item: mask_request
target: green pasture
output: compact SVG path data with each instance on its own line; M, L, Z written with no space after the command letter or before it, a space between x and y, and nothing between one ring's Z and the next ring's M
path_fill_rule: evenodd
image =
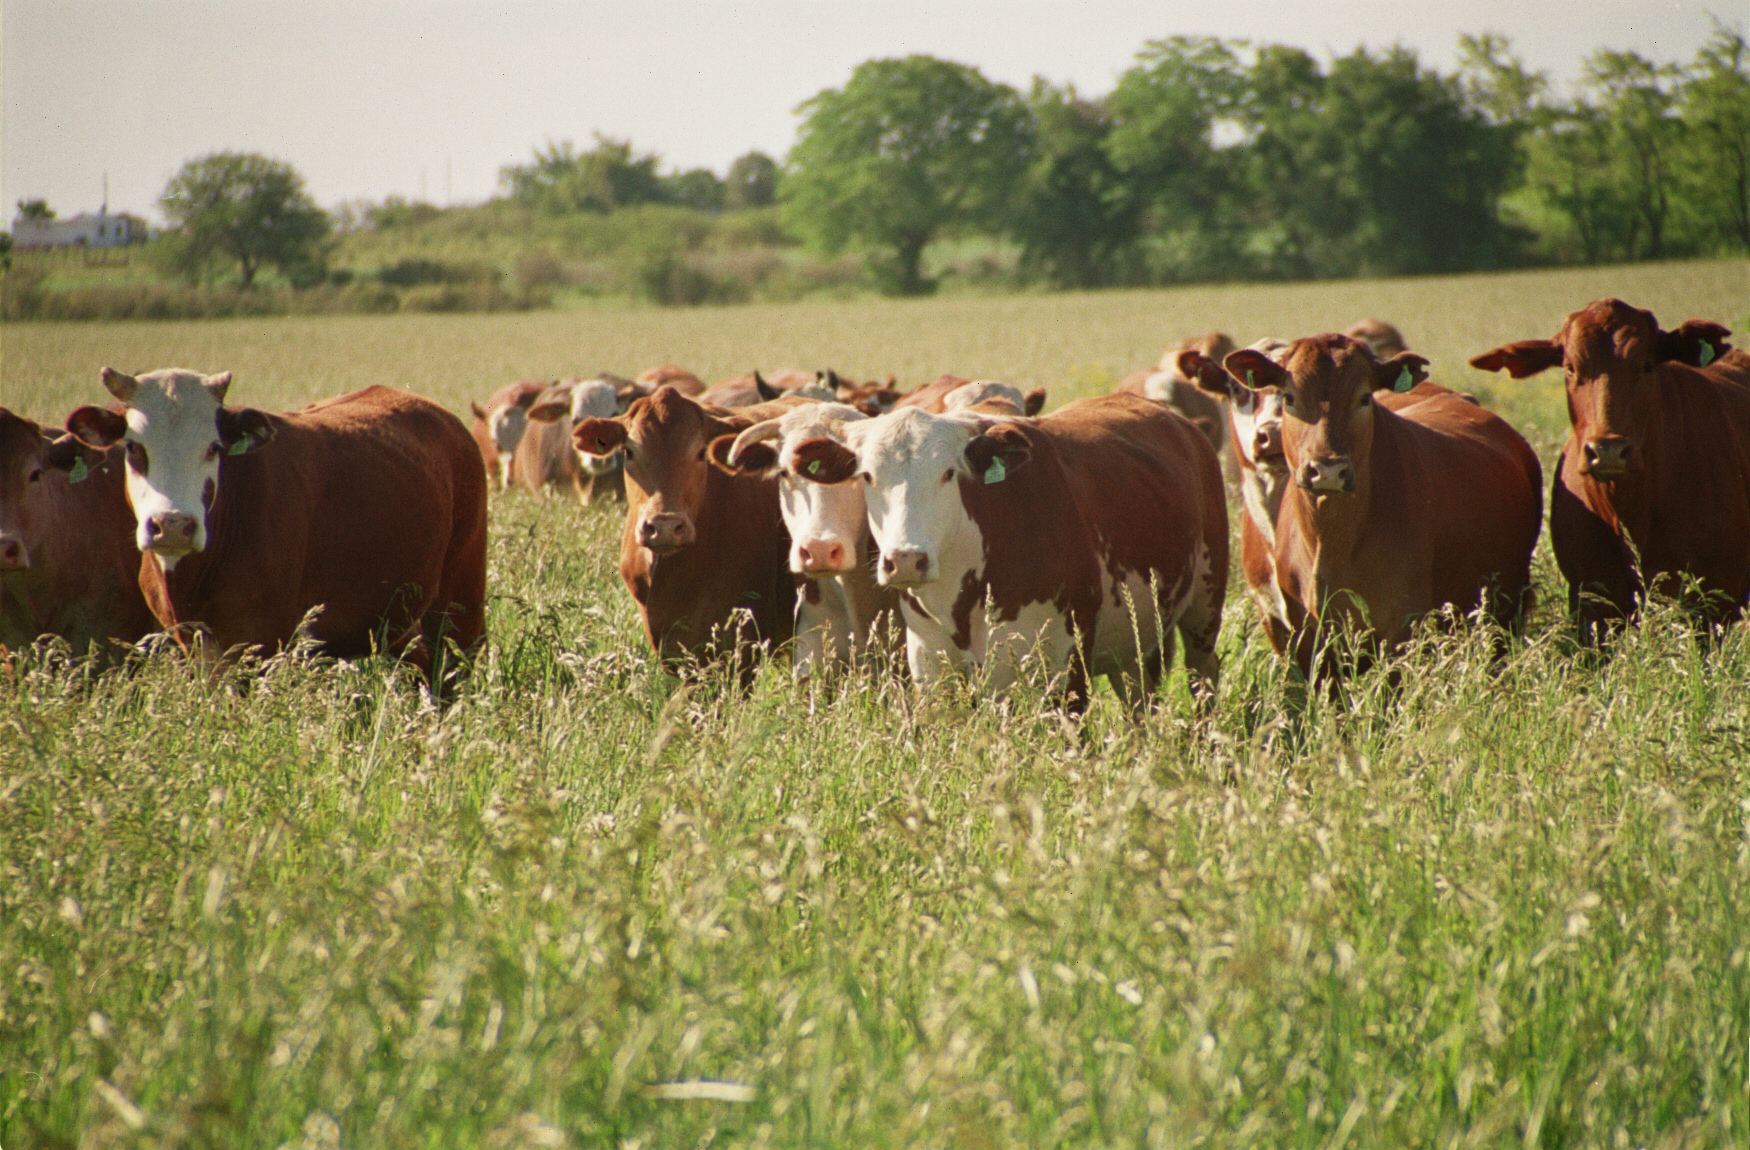
M1482 632L1435 636L1337 696L1302 696L1263 642L1246 595L1230 592L1214 713L1199 725L1178 676L1147 720L1132 724L1103 692L1080 724L1052 712L1032 680L999 703L952 692L924 707L882 670L799 690L775 661L745 695L712 678L682 689L653 667L616 569L620 512L510 494L494 501L488 650L452 708L431 708L408 671L378 660L335 666L297 652L212 675L159 648L103 674L43 648L0 668L0 1147L1188 1147L1743 1147L1750 1129L1750 633L1740 626L1708 649L1662 607L1603 660L1574 651L1546 543L1536 558L1540 609L1500 662ZM232 369L234 402L281 408L378 381L462 405L507 380L682 362L709 378L754 366L823 366L915 384L946 370L1052 388L1053 404L1101 389L1187 333L1300 336L1375 315L1398 324L1446 383L1476 391L1552 452L1565 419L1555 380L1516 384L1465 368L1467 356L1509 339L1552 334L1567 312L1606 293L1652 309L1668 326L1694 315L1748 327L1750 269L1742 261L1414 281L660 311L4 326L0 402L43 420L102 397L99 367ZM699 1080L734 1084L733 1100L671 1097Z

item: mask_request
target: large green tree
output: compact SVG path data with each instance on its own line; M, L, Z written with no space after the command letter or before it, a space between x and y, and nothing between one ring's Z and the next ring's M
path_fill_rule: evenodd
M1028 99L1034 122L1032 157L1022 181L1010 230L1022 246L1023 265L1060 287L1094 287L1134 279L1145 197L1137 193L1134 183L1115 166L1106 148L1112 124L1103 102L1080 98L1073 87L1058 88L1036 78Z
M322 268L324 243L332 228L331 218L312 201L302 178L289 163L252 153L220 152L188 162L168 183L159 203L175 234L172 260L177 269L192 276L219 260L235 261L241 288L247 289L263 266L275 266L295 282L313 277Z
M1718 24L1679 89L1680 111L1689 133L1684 158L1685 189L1713 243L1740 251L1750 251L1750 51L1742 34Z
M597 133L593 149L580 153L570 140L536 149L531 164L508 165L500 170L500 184L515 201L555 214L586 211L605 213L620 207L666 199L662 178L657 173L659 158L655 153L635 154L630 141L613 139Z
M921 55L871 61L859 65L844 88L824 90L798 107L804 121L788 157L781 188L787 219L816 249L831 255L857 242L881 252L871 262L885 291L920 295L935 286L921 274L922 254L929 241L957 229L998 230L1006 223L1016 180L1027 164L1030 131L1026 106L1015 89L987 80L977 69Z

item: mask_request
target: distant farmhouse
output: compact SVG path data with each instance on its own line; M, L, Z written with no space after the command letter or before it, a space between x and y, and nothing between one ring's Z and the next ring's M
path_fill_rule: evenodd
M111 215L101 208L97 214L83 213L69 219L52 219L29 218L19 214L11 225L15 249L40 249L65 247L110 248L145 242L148 237L145 222L127 214Z

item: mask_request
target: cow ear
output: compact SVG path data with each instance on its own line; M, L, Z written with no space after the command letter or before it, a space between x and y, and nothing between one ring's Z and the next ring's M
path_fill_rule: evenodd
M799 444L794 452L797 474L810 480L824 484L833 484L846 481L855 474L858 463L856 453L846 445L834 439L822 436L808 439Z
M756 392L762 401L769 402L778 398L782 393L764 380L759 370L755 369L753 375Z
M1404 352L1372 365L1373 377L1373 390L1389 390L1400 393L1405 392L1428 379L1426 368L1429 362L1425 357L1414 353Z
M1026 416L1037 416L1046 403L1048 393L1045 388L1041 387L1028 392L1024 398L1023 409Z
M76 481L83 478L102 462L104 451L87 445L69 433L52 438L44 447L42 457L44 467L73 473L72 478Z
M1561 365L1563 358L1562 348L1552 340L1525 340L1506 345L1473 357L1469 362L1472 367L1486 371L1507 370L1512 379L1522 379Z
M1272 387L1288 391L1292 385L1292 377L1283 366L1259 351L1248 348L1236 351L1228 355L1223 362L1224 369L1233 380L1249 389Z
M1675 331L1658 333L1655 362L1675 361L1696 367L1705 367L1731 349L1725 339L1731 334L1730 330L1715 322L1692 319L1683 323Z
M711 463L725 473L738 476L758 475L764 476L773 471L777 463L776 451L771 443L764 440L746 443L739 452L735 453L735 445L739 437L735 434L724 434L714 438L709 445L707 454Z
M65 427L68 432L86 445L100 449L109 447L125 438L128 428L125 417L114 412L86 404L74 410L66 418Z
M590 416L573 426L572 436L576 449L586 454L601 456L610 455L627 441L627 428L617 421Z
M882 413L881 409L876 403L866 400L861 400L851 405L857 410L863 414L872 418L880 416Z
M206 377L204 381L204 386L212 396L215 402L222 405L232 379L232 373L227 371L218 374Z
M1230 388L1230 378L1222 366L1195 349L1185 349L1178 354L1175 365L1181 377L1192 382L1197 389L1213 396L1224 399L1228 397Z
M470 401L470 411L474 417L484 423L490 422L487 414L481 407L478 402Z
M137 379L106 366L101 369L101 379L105 387L111 394L124 403L129 402L137 387Z
M266 414L254 409L234 409L220 408L215 419L221 445L226 455L242 455L256 450L275 439L276 431Z
M969 473L982 476L986 483L1000 482L1008 473L1025 465L1031 454L1031 446L1024 434L1013 424L996 424L969 441L965 450Z
M547 399L529 406L527 414L529 419L536 422L547 423L555 422L569 415L570 411L570 403L556 399Z

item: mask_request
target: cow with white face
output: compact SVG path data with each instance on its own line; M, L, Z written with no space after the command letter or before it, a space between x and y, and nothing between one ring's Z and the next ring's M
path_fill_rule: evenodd
M592 418L611 419L625 410L632 398L611 379L597 377L584 380L564 380L547 389L529 408L528 417L532 425L513 464L513 478L540 496L548 484L570 487L585 507L601 496L624 502L623 453L617 449L605 456L595 456L576 450L571 431L581 421Z
M777 417L714 440L709 451L714 464L728 473L777 480L782 516L790 537L790 571L805 577L797 591L794 677L802 681L821 668L854 665L893 632L898 608L898 592L878 585L874 572L874 544L868 528L862 485L853 479L829 485L802 479L795 453L800 443L823 438L842 443L845 426L866 421L868 417L854 407L833 402L798 406Z
M483 405L477 402L469 404L475 422L470 430L479 448L487 474L495 480L501 490L508 489L513 480L512 467L515 454L528 427L528 409L551 386L544 382L526 380L504 386L492 394Z
M1207 701L1220 671L1214 648L1227 579L1228 536L1220 467L1206 439L1182 417L1137 396L1111 395L1082 400L1038 420L995 420L976 413L935 415L909 407L842 428L843 443L822 437L802 442L792 452L802 478L826 485L861 479L881 585L900 591L910 669L921 691L948 672L977 673L997 692L1013 682L1021 660L1037 650L1073 710L1086 707L1089 677L1103 674L1135 709L1150 699L1171 657L1174 626L1184 640L1194 697Z

